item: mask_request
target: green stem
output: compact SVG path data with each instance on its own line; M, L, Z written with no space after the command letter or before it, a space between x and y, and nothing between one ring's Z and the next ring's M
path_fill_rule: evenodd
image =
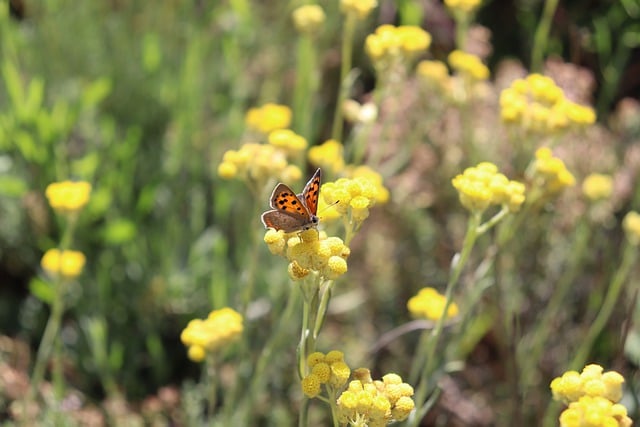
M540 72L542 69L544 53L547 47L549 34L552 20L558 5L558 0L546 0L545 3L542 16L539 23L534 36L534 43L532 51L531 64L531 72Z
M296 68L296 82L293 97L294 124L293 129L305 138L310 139L312 135L312 131L311 127L312 121L312 99L317 87L318 80L317 75L317 56L314 41L311 35L301 35L298 44L298 50Z
M347 14L344 26L342 41L341 66L340 77L340 84L338 96L335 109L332 130L332 138L338 141L342 141L343 123L343 114L342 109L344 101L346 98L349 87L347 84L348 80L347 77L351 68L352 60L353 42L357 20L356 16L352 14Z
M207 414L209 419L213 419L217 403L217 384L216 380L217 374L215 356L215 354L209 353L206 360L206 377L204 382L206 386L207 392Z

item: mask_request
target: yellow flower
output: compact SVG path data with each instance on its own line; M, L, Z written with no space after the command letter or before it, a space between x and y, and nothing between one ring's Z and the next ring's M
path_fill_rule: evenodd
M305 395L310 398L314 398L320 394L321 388L322 383L320 381L315 375L311 374L303 378L301 382L302 390Z
M424 318L432 320L438 320L442 316L446 300L445 296L437 292L434 288L427 287L420 290L418 294L409 299L407 303L407 307L412 316L416 318ZM447 311L447 318L451 318L457 316L459 310L455 302L451 302Z
M640 213L633 211L628 212L623 220L623 228L625 232L626 237L632 244L636 246L640 244Z
M45 194L52 208L59 213L70 213L77 212L83 208L88 202L91 191L91 186L88 182L82 181L75 182L71 181L64 181L49 184L46 189Z
M632 425L632 421L627 415L626 409L623 405L614 403L607 399L599 396L583 396L577 401L571 402L568 408L562 412L559 419L561 427L628 427Z
M316 33L321 27L325 21L326 17L322 8L318 5L303 5L294 10L292 15L295 27L300 33L311 34Z
M387 24L378 27L374 33L366 37L365 44L365 48L367 53L373 62L379 66L384 67L389 60L410 59L422 52L428 49L431 43L431 35L420 27L414 26L401 26L397 27Z
M534 178L539 186L548 194L554 194L559 192L565 188L575 185L575 178L566 168L565 164L561 159L554 157L550 149L546 147L537 149L535 155L536 159L534 163Z
M340 8L342 12L346 14L350 14L361 20L365 19L374 8L377 7L377 0L340 0Z
M346 389L338 398L338 417L341 422L345 423L351 420L362 420L361 425L367 425L372 426L377 425L384 426L391 422L405 420L416 404L412 401L413 389L410 385L403 383L401 378L394 374L388 374L384 376L382 381L371 381L370 375L361 374L360 377L369 379L355 380L351 381ZM361 368L357 371L369 371Z
M346 382L350 374L350 369L344 361L344 356L342 352L335 350L324 355L322 352L314 352L307 357L307 365L311 370L310 374L304 377L302 381L302 388L304 393L309 397L316 397L320 392L321 385L325 385L329 388L336 389L341 388Z
M333 139L329 139L323 143L323 144L311 147L308 152L308 160L315 166L320 167L334 174L341 172L344 168L343 149L344 151L343 145L339 142Z
M247 113L245 119L247 126L255 130L264 134L268 134L273 131L279 129L284 129L289 127L291 123L292 112L288 106L271 103L267 103L259 108L251 108Z
M448 61L452 68L461 74L475 80L486 80L489 76L489 70L481 61L477 56L459 50L455 50L449 54Z
M458 191L461 204L467 209L473 212L482 212L487 209L490 205L497 205L504 206L512 212L517 211L525 199L524 192L525 188L524 185L516 181L508 180L503 174L499 173L496 165L488 162L482 162L475 167L467 168L463 173L456 176L452 181L453 187Z
M446 64L440 61L430 60L423 60L418 63L416 70L418 76L430 87L434 87L441 91L445 91L449 88L450 80L449 72Z
M238 178L247 181L262 183L267 182L271 177L283 181L289 181L303 174L297 166L289 164L287 160L287 150L299 149L300 138L306 143L305 138L295 136L290 139L284 138L280 139L275 133L272 144L247 143L241 146L239 150L229 150L224 153L222 161L218 167L218 173L221 178L226 179ZM288 148L283 146L290 142ZM278 148L277 144L284 145Z
M558 87L552 79L546 76L534 73L523 79L518 79L513 82L510 87L503 90L500 96L501 116L504 122L511 123L520 127L526 131L538 133L552 133L565 130L571 127L578 128L594 123L596 118L594 110L590 107L579 105L567 99L562 89Z
M469 14L475 11L481 4L481 0L445 0L445 4L452 12L456 13L460 13Z
M282 149L289 154L296 155L307 148L307 141L305 138L289 129L278 129L269 133L268 138L269 144Z
M57 277L59 275L66 279L73 279L79 276L82 271L86 261L85 255L81 252L70 250L61 251L58 249L49 249L44 255L41 260L41 265L44 270L53 277Z
M205 353L217 351L219 348L223 347L236 340L243 331L243 320L242 315L230 308L226 307L221 309L212 311L206 319L195 319L191 320L181 334L181 340L184 345L188 347L188 354L191 360L198 362L204 359Z
M581 373L574 371L567 371L561 376L554 379L551 383L550 387L552 391L554 399L567 403L579 401L583 396L598 397L603 398L613 403L618 402L622 397L622 386L624 379L617 371L609 371L603 374L603 368L599 365L595 364L591 364L584 367Z
M582 185L582 189L583 193L589 200L593 201L610 198L613 188L613 180L611 176L603 174L593 173L586 177Z

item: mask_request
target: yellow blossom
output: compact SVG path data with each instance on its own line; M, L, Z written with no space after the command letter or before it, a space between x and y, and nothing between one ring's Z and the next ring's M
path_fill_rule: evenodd
M84 181L63 181L49 184L46 189L45 194L51 207L56 211L60 213L72 213L77 212L83 208L88 202L91 191L91 184Z
M342 387L346 382L350 374L350 369L344 361L342 352L335 350L324 355L322 352L314 352L307 357L307 364L311 371L308 375L303 378L302 383L303 392L309 397L316 397L320 392L321 386L325 385L329 388L337 389Z
M66 279L72 279L78 277L81 273L85 264L86 259L83 253L78 251L68 250L61 251L58 249L49 249L44 255L41 260L41 265L44 270L53 277L57 277L59 275Z
M316 376L311 374L303 378L301 382L302 390L305 395L310 398L315 397L320 394L322 384L320 381Z
M473 212L482 212L487 209L490 205L498 205L506 207L511 212L517 211L525 199L524 192L524 185L516 181L508 180L503 174L499 173L496 165L488 162L482 162L475 167L467 168L463 173L456 176L452 181L452 185L458 192L461 204L467 209Z
M303 5L294 10L292 16L297 31L306 34L312 34L317 32L325 21L326 17L322 8L318 5Z
M434 87L439 90L444 92L450 87L450 78L448 68L444 62L433 60L423 60L418 63L416 70L417 75L429 87Z
M634 245L640 245L640 214L635 211L631 211L626 214L623 220L623 227L626 236L629 241Z
M452 68L461 74L475 80L486 80L489 76L489 70L481 61L477 56L459 50L455 50L449 54L448 61Z
M445 0L445 4L449 9L455 13L460 13L469 14L475 11L479 7L482 2L481 0Z
M632 421L627 415L626 409L623 405L614 403L607 399L600 396L583 396L577 401L571 402L568 408L562 412L559 419L561 427L628 427L632 425Z
M273 131L279 129L284 129L290 126L292 114L291 110L288 106L271 103L268 103L258 108L251 108L247 113L245 119L247 126L255 130L264 134L268 134Z
M611 176L603 174L593 173L586 177L582 185L582 189L583 193L589 200L593 201L610 198L613 188L613 180Z
M329 139L323 143L323 144L311 147L308 152L308 160L315 166L320 167L334 174L341 172L344 168L343 150L344 150L343 146L340 142L333 139Z
M374 8L377 7L377 0L340 0L340 8L343 13L352 15L361 20L365 19Z
M416 318L424 318L432 320L438 320L442 316L446 300L445 296L437 292L434 288L426 287L421 290L407 302L407 307L412 316ZM459 310L455 302L451 302L447 311L447 317L450 318L457 316Z
M565 188L575 185L575 178L566 168L565 164L561 159L554 157L550 149L546 147L542 147L537 150L535 154L536 159L534 163L534 178L537 184L548 194L554 194L559 192Z
M551 383L550 387L552 391L554 399L567 403L578 401L582 396L601 397L613 403L618 402L622 396L622 386L624 379L617 371L610 371L603 373L603 368L599 365L595 364L591 364L584 367L581 373L574 371L567 371L561 376L554 379Z
M224 153L222 161L218 167L218 175L225 179L237 178L258 183L262 183L274 178L283 181L287 181L293 178L299 177L303 174L297 166L289 164L287 160L287 151L299 150L300 141L295 141L287 147L275 145L290 143L291 139L284 142L275 135L273 144L245 143L237 150L229 150Z
M213 352L226 345L236 340L243 331L243 320L242 315L230 308L226 307L221 309L212 311L206 319L195 319L191 320L181 334L181 340L183 344L189 348L188 353L190 359L197 362L203 360L204 356L203 352Z
M385 61L403 59L411 59L417 54L427 50L431 43L431 35L420 27L414 26L400 26L396 27L391 25L386 24L378 27L374 33L366 37L365 44L365 50L374 63L380 65L385 64Z
M273 146L284 149L288 154L296 155L307 148L307 141L305 138L289 129L278 129L269 133L268 138L268 142Z

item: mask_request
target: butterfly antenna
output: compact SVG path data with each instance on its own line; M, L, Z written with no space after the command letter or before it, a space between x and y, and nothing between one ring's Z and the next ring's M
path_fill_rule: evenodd
M341 202L340 201L339 199L331 204L323 207L323 208L320 212L319 211L317 216L320 218L321 218L322 211L323 212Z

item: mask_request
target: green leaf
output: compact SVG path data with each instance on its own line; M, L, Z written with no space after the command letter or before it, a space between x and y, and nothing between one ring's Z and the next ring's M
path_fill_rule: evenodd
M47 304L51 305L55 297L55 291L54 286L50 283L43 280L39 278L33 278L29 284L29 289L32 295L41 301Z
M82 102L83 108L88 108L93 107L97 105L101 102L111 93L112 85L110 79L106 78L101 78L92 83L84 89L82 96Z

